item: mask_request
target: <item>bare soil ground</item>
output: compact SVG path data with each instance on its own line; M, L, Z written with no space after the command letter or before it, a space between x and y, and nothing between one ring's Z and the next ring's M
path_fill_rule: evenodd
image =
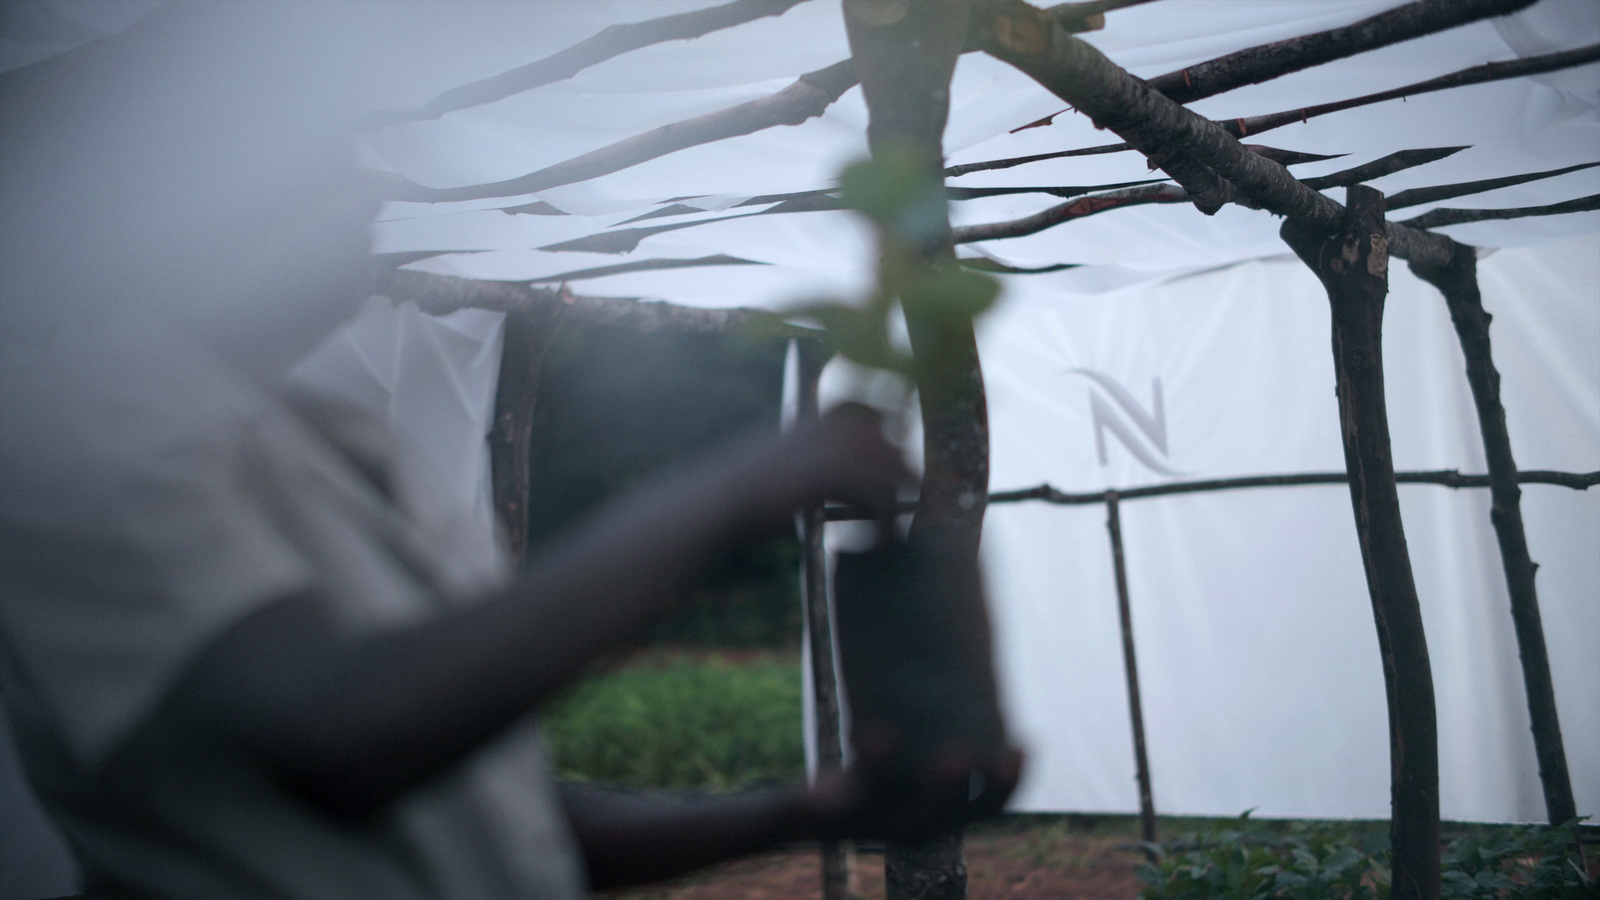
M1129 837L1072 833L1063 827L1008 828L1004 826L969 834L966 844L970 900L1134 900L1142 886L1133 873L1142 856L1127 849ZM720 866L668 885L604 894L608 900L816 900L820 895L820 864L817 850L796 847ZM883 900L882 853L864 852L855 857L855 895L863 900Z

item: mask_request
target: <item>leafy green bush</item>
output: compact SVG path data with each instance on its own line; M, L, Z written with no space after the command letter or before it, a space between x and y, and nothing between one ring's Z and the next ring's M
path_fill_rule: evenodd
M1385 827L1363 829L1336 823L1294 822L1283 833L1250 819L1248 812L1227 827L1192 835L1164 846L1152 846L1157 862L1141 864L1138 875L1147 885L1142 900L1322 900L1388 900L1391 862ZM1449 844L1442 856L1441 899L1446 900L1500 900L1593 898L1595 889L1570 853L1576 822L1555 828L1509 827L1480 829Z
M571 694L549 707L543 717L545 738L561 778L652 788L727 790L771 779L789 780L804 776L800 673L795 660L770 657L737 665L718 655L697 660L684 656L656 657L579 685Z

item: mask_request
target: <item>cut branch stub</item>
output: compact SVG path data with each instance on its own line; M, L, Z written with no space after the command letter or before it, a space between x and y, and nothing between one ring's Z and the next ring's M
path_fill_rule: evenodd
M1389 258L1382 193L1359 184L1348 189L1342 225L1333 235L1309 222L1291 219L1280 230L1285 241L1319 278L1328 293L1341 430L1357 534L1379 641L1389 715L1392 817L1390 834L1393 857L1392 897L1405 900L1435 900L1440 890L1438 755L1436 713L1428 649L1401 516L1386 413L1381 340Z

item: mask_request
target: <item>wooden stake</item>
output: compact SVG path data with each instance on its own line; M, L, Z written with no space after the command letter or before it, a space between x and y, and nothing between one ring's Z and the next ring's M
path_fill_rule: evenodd
M825 522L822 505L806 509L801 515L803 597L805 601L810 650L810 660L815 710L815 736L818 772L839 772L843 767L839 688L835 663L833 618L830 609L826 552L823 539ZM818 381L825 358L822 349L813 342L796 342L799 359L799 417L802 422L815 422L819 416ZM823 900L849 900L852 862L848 845L841 841L827 841L821 845L822 890Z
M1401 518L1386 415L1381 340L1389 255L1385 234L1383 194L1360 184L1348 189L1343 228L1335 235L1293 218L1282 227L1281 236L1324 284L1330 303L1337 393L1343 442L1358 537L1377 629L1385 681L1390 732L1393 872L1391 896L1397 900L1437 900L1440 891L1439 802L1436 713L1428 650Z
M1445 267L1410 266L1415 273L1438 289L1444 296L1465 357L1467 377L1475 403L1488 468L1492 503L1490 515L1502 556L1547 815L1552 826L1574 819L1577 814L1563 743L1535 584L1536 564L1531 560L1520 508L1520 488L1500 391L1500 378L1493 361L1489 333L1491 317L1484 308L1476 274L1476 254L1473 247L1457 244L1454 259Z
M559 296L547 292L539 297L546 302L506 312L504 339L493 423L488 439L491 457L491 482L494 507L505 528L509 550L518 569L522 568L527 553L531 442L534 407L543 360L565 320L571 302L564 286Z
M1137 778L1139 793L1141 839L1148 844L1154 844L1157 836L1151 781L1147 757L1141 699L1133 635L1120 520L1119 497L1117 491L1107 491L1104 496L1108 516L1107 525L1111 543L1130 716L1134 745ZM1155 852L1147 848L1147 854L1154 862Z

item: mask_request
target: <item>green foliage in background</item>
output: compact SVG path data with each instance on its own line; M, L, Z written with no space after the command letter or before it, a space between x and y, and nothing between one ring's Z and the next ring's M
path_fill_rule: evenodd
M1190 835L1165 845L1150 845L1158 861L1141 865L1137 874L1148 886L1141 895L1144 900L1389 900L1390 860L1386 825L1360 829L1347 823L1293 822L1284 832L1251 820L1248 812L1227 826ZM1562 900L1595 897L1594 888L1570 852L1576 823L1556 828L1528 827L1483 828L1450 843L1442 856L1441 900Z
M641 788L727 790L769 780L793 780L804 776L804 761L801 730L801 682L798 660L773 657L736 664L715 656L699 660L683 656L656 657L580 684L571 694L549 707L543 716L544 734L560 778L626 785Z

